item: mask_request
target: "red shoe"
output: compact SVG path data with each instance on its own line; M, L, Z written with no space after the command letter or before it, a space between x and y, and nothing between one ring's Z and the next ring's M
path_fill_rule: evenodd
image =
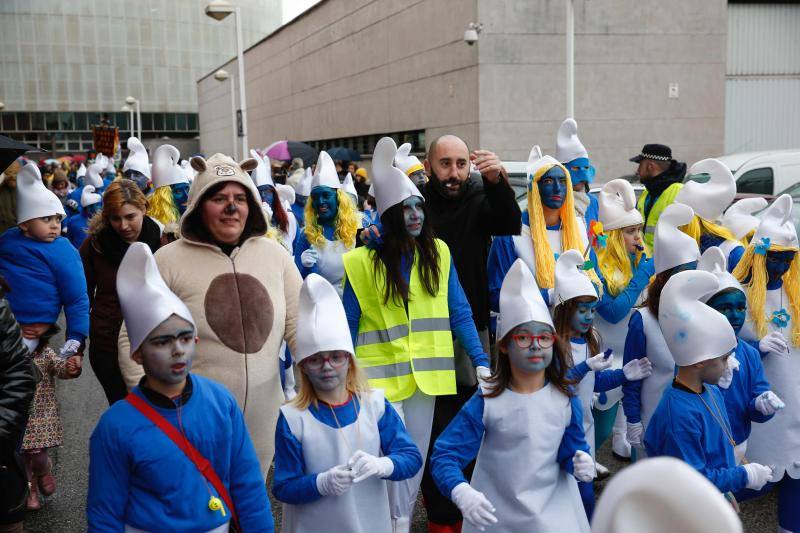
M438 524L428 521L427 528L428 526L428 533L461 533L462 529L462 522L458 522L454 524L445 525L441 524Z
M42 504L39 497L37 490L37 480L34 478L29 484L29 494L26 503L26 507L28 511L37 511L42 508Z
M56 490L56 482L52 472L52 461L48 458L47 466L44 472L35 474L38 476L38 486L39 490L43 496L51 496Z

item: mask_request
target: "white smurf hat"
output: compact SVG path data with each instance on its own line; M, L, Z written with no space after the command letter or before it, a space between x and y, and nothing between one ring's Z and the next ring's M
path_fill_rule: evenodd
M312 191L317 187L324 186L336 189L342 188L340 183L334 162L327 152L320 151L310 187Z
M80 202L82 207L87 207L98 203L102 201L102 196L96 193L95 187L91 185L85 185L82 191L81 196Z
M135 137L129 137L127 141L127 148L130 150L128 156L123 166L123 172L130 170L134 170L139 172L148 178L151 178L149 159L146 149L139 139Z
M522 259L517 259L512 265L505 277L502 284L499 299L499 316L497 322L497 339L503 339L511 330L520 325L532 321L545 323L555 330L549 310L543 299L538 286L533 275Z
M304 175L302 179L298 182L296 190L296 194L301 196L308 197L310 194L311 188L311 184L313 179L313 175L310 166L305 168Z
M557 160L550 156L543 156L539 145L534 145L529 154L527 168L527 178L529 182L533 180L537 172L544 167L551 167L560 165Z
M98 153L95 160L88 168L84 181L85 185L91 185L98 189L103 187L104 183L102 175L106 167L107 167L108 159L104 154Z
M252 171L251 176L257 188L258 187L268 185L276 187L271 174L271 162L268 156L260 157L254 148L250 150L251 157L257 161L257 167Z
M352 176L350 172L348 172L342 184L342 187L345 192L357 198L358 194L355 188Z
M387 209L402 202L409 197L414 196L424 199L418 189L405 173L393 165L394 160L397 150L394 140L390 137L384 137L379 140L374 149L372 164L372 179L374 186L374 194L376 201L376 207L379 214L383 214Z
M180 183L189 183L184 170L179 164L180 158L180 154L177 148L169 144L165 144L160 146L155 150L152 167L153 173L153 185L155 189Z
M752 214L755 212L760 211L767 207L768 203L766 199L762 197L751 197L742 199L732 204L725 212L722 217L722 224L726 228L738 239L742 239L751 231L756 229L760 223L760 219Z
M292 186L284 184L274 184L279 197L284 204L284 205L291 206L295 201L296 194L294 189Z
M116 285L123 316L130 342L130 350L132 354L139 349L142 343L154 329L174 314L188 321L196 327L191 314L185 303L169 289L161 276L150 248L144 243L136 242L130 245L118 269Z
M83 162L82 162L76 172L76 178L84 177L87 173L87 169Z
M66 216L64 209L58 197L44 186L38 166L34 163L28 161L17 174L16 201L16 216L18 224L37 218L58 215Z
M693 219L694 213L690 207L679 203L673 203L666 207L659 218L655 228L654 241L654 265L656 274L663 272L680 265L698 260L700 255L697 241L679 229L679 227L688 224Z
M184 173L187 182L189 183L193 182L196 174L196 171L192 168L189 160L183 160L180 165Z
M592 533L626 533L630 532L671 533L675 532L688 533L743 533L742 523L730 504L722 494L710 481L684 462L671 457L659 457L638 461L612 477L598 501L592 521Z
M408 177L415 172L425 169L420 161L416 156L410 155L410 152L412 147L410 143L403 143L398 149L394 161L395 166L404 172Z
M555 283L553 288L551 301L554 307L562 304L571 299L582 296L591 296L597 298L598 294L596 288L582 268L585 263L583 256L578 250L570 249L560 255L556 261L555 270Z
M734 199L736 192L736 183L730 170L718 160L711 158L696 162L687 173L691 175L706 174L710 177L707 182L689 181L683 185L675 198L675 202L684 204L692 208L696 215L711 222L716 222Z
M636 206L636 198L634 188L626 179L614 179L604 185L599 194L599 219L604 229L609 231L643 223L643 218Z
M798 238L796 229L791 220L793 199L789 194L783 194L770 205L764 213L757 229L750 244L762 243L762 239L768 238L771 245L775 245L798 248Z
M329 282L317 274L312 273L307 276L302 285L299 295L296 346L296 351L292 353L298 363L308 357L320 352L327 351L342 350L354 355L354 350L345 312L340 298L337 292Z
M673 275L666 283L660 297L658 318L661 331L677 366L685 367L700 362L720 357L733 351L737 344L736 336L726 317L701 301L719 292L720 286L716 276L710 272L694 270L687 270Z
M741 284L732 274L727 271L727 263L725 255L720 248L716 246L711 246L703 253L698 261L697 269L711 273L718 279L719 287L715 293L711 293L700 300L705 303L714 295L724 290L731 288L737 289L743 293L745 292Z
M555 158L562 163L567 163L578 158L588 158L588 152L580 140L577 134L578 129L576 121L571 118L567 118L561 124L557 133Z

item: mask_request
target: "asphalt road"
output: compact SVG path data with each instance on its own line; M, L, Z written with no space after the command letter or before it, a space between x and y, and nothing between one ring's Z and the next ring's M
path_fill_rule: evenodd
M107 406L106 400L101 388L93 373L86 356L82 374L78 379L58 381L57 387L65 438L64 445L53 453L55 473L58 486L56 493L47 499L42 510L29 514L25 524L26 531L33 533L76 533L86 530L85 506L88 477L88 441L95 424ZM772 494L754 501L741 503L742 518L747 533L772 533L777 530L776 495ZM598 452L598 460L614 473L627 465L611 457L609 442ZM412 532L425 533L426 520L421 502L417 505ZM273 501L273 510L279 525L280 509ZM595 491L600 495L606 482L597 482ZM63 341L63 337L53 339L53 346L60 346Z

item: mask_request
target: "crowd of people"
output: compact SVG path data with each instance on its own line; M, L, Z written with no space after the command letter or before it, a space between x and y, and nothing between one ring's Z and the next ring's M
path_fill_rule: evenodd
M434 139L423 162L387 136L375 145L369 170L332 159L324 150L309 167L299 159L277 165L258 150L240 163L223 154L183 158L176 147L164 144L151 153L133 136L123 165L100 154L86 164L43 167L22 157L6 170L0 183L0 274L2 278L0 362L0 531L21 531L26 511L40 510L57 488L50 451L64 443L54 380L80 378L85 353L109 404L86 445L90 461L86 512L89 531L274 531L269 495L282 504L282 531L409 532L420 492L431 533L490 531L515 532L742 531L737 503L777 489L780 531L800 533L800 262L798 236L790 220L791 198L734 200L736 186L730 170L713 158L686 167L664 145L648 144L632 159L645 190L638 200L631 182L614 178L595 195L588 191L596 173L575 121L567 118L558 130L554 157L534 146L528 159L526 204L521 209L499 157L449 134ZM635 464L616 473L596 505L594 480L612 475L597 459L597 450L610 438L615 457ZM51 345L64 313L64 345Z

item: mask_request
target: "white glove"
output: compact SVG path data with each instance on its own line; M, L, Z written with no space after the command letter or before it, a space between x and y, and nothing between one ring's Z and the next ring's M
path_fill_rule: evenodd
M605 370L611 367L613 363L613 353L606 358L604 353L600 353L590 358L587 358L586 362L590 369L595 372Z
M59 354L62 359L65 359L77 353L80 347L80 342L74 339L69 339L71 340L67 340L61 349Z
M649 377L652 373L652 364L647 357L644 357L639 359L634 359L625 364L622 369L625 377L628 381L638 381Z
M788 353L788 344L783 334L779 331L772 331L760 340L758 345L759 349L762 353L769 353L784 354Z
M497 519L494 515L495 509L484 494L474 489L467 482L462 482L451 490L450 497L462 513L464 519L477 528L482 531L487 526L497 523Z
M732 383L733 375L734 371L738 370L740 364L733 354L727 360L727 364L725 369L717 385L723 389L728 389Z
M484 383L491 375L491 370L487 367L481 366L476 367L476 372L479 382Z
M755 408L761 413L766 416L772 415L777 411L785 408L785 404L773 391L767 391L759 395L755 400Z
M771 467L762 465L757 463L750 463L743 466L747 473L747 484L745 488L758 491L762 489L766 483L772 480L773 476L773 472Z
M313 248L310 248L301 253L301 263L305 268L310 268L316 264L318 260L319 256L317 250Z
M344 465L337 465L330 469L317 475L316 483L317 489L322 496L339 496L345 493L352 485L354 476L351 470Z
M357 483L374 476L381 478L385 478L391 475L394 470L394 465L390 458L386 457L377 457L358 449L348 461L348 465L352 470L354 476L353 483Z
M636 423L627 423L627 439L630 444L637 447L641 448L642 446L643 426L641 422Z
M596 476L594 461L590 455L583 451L577 450L573 458L573 474L576 479L583 482L591 482Z

